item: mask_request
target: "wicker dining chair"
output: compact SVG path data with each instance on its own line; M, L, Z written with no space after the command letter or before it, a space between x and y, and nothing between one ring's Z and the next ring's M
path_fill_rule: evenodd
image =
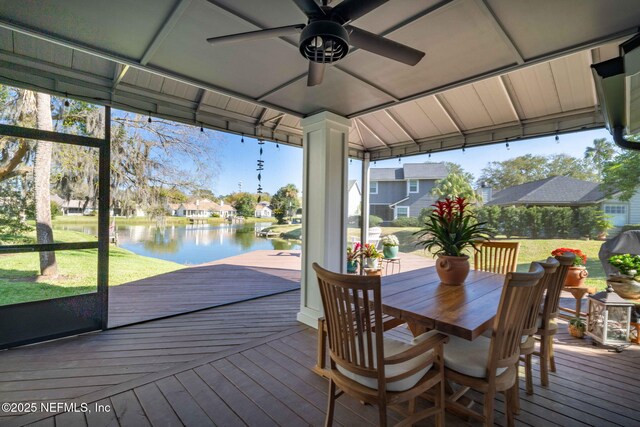
M325 315L330 359L328 405L325 425L332 425L336 400L343 392L363 402L377 405L379 410L379 426L387 426L387 408L395 409L407 418L401 424L411 425L426 417L435 416L436 425L444 426L444 378L443 345L448 339L446 335L434 334L419 344L408 343L384 336L382 325L381 285L379 276L345 275L331 272L314 263L313 267L317 275ZM435 406L415 412L415 399L430 389L435 392ZM397 404L407 403L406 410ZM338 387L342 392L336 394Z
M534 299L542 285L543 267L537 263L532 263L529 273L507 273L490 339L482 335L471 341L451 335L444 349L445 378L461 386L447 398L446 405L459 414L478 419L486 426L493 426L494 414L494 401L496 393L501 392L505 393L507 422L509 426L514 425L514 415L517 409L516 399L518 399L517 364L519 360L522 335L526 315L534 305L539 306ZM471 389L484 393L483 413L475 412L466 404L462 404L459 400ZM415 340L429 338L430 332Z
M505 274L516 271L520 242L510 242L488 241L478 243L479 250L474 252L474 269L501 274Z

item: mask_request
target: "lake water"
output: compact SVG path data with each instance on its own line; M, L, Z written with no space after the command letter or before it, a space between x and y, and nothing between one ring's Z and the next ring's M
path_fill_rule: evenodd
M186 265L199 264L216 260L257 250L282 250L301 249L299 244L280 239L268 239L255 236L255 232L272 224L270 223L257 223L242 225L237 224L207 225L169 225L160 229L154 225L118 225L118 246L140 255L167 260ZM78 231L97 236L97 225L65 225L58 228L65 230Z

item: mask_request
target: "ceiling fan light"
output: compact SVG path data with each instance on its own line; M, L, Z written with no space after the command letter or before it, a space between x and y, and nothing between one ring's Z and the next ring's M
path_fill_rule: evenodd
M320 21L314 21L308 24L301 33L299 48L302 55L306 58L314 62L323 63L331 63L339 60L346 56L349 50L349 39L347 31L338 23L332 21L322 20Z

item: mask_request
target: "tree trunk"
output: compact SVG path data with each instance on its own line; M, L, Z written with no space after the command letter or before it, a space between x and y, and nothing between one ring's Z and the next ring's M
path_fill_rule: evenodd
M53 243L53 235L51 223L50 194L50 176L52 157L52 142L46 141L38 141L36 149L34 173L34 180L37 244L44 244ZM37 113L37 126L39 130L53 131L51 111L51 100L49 95L41 93L37 93L36 97ZM53 277L57 276L57 265L55 256L55 252L40 252L40 272L42 276Z

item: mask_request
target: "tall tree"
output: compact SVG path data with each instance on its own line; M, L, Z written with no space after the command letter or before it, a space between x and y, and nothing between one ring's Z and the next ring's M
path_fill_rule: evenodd
M298 188L293 184L288 184L277 190L277 192L272 197L270 202L276 217L279 223L283 222L285 216L291 216L300 206L300 201L298 195Z
M50 196L50 180L53 143L46 141L38 141L36 148L35 162L34 167L34 182L37 242L40 244L49 244L54 242L51 221ZM36 118L38 129L48 131L53 131L53 126L51 111L51 99L50 95L42 93L36 93ZM40 272L42 276L53 277L57 276L57 265L55 256L55 252L49 252L44 251L39 252L40 264Z
M432 194L440 199L460 197L464 197L471 202L476 202L479 198L478 196L472 187L468 177L462 174L454 172L450 172L445 179L438 180L432 190Z
M257 202L257 198L253 195L249 193L245 192L234 193L233 200L231 204L236 210L238 215L246 217L253 217L255 213L255 207Z
M586 148L584 155L584 159L592 164L601 179L603 178L604 169L607 163L611 161L616 154L616 149L613 143L605 138L599 138L593 140L593 145Z
M630 150L623 150L610 161L605 164L603 171L603 187L606 193L610 196L616 193L620 192L619 199L625 201L630 199L637 192L640 187L640 151ZM626 138L630 140L640 142L640 134Z

